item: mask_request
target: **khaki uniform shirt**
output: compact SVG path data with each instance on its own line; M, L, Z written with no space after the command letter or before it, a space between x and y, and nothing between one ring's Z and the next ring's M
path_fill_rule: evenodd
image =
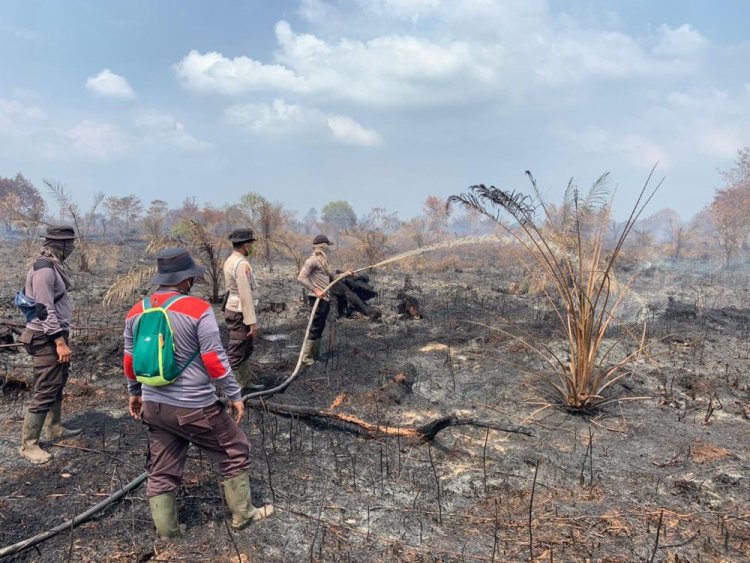
M332 279L326 255L322 252L316 251L304 262L297 279L308 291L308 294L314 296L314 289L324 290L330 283ZM325 293L324 300L329 301L330 297L329 291Z
M246 257L234 250L224 263L223 269L226 289L230 292L225 309L230 312L240 312L243 316L243 323L248 326L257 323L254 299L254 294L257 290L257 284L250 264Z

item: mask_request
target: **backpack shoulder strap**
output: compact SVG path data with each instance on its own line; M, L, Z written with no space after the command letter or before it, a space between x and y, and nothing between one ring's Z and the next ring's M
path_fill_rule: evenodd
M32 267L34 272L46 268L54 269L54 265L52 261L44 257L40 257L35 260ZM65 294L64 292L57 296L53 298L53 303L57 303Z
M173 296L164 302L161 307L165 310L167 309L173 304L177 301L186 297L187 296L179 294L174 296Z
M47 268L54 268L52 261L43 257L39 257L41 258L36 259L33 265L33 270L36 271Z

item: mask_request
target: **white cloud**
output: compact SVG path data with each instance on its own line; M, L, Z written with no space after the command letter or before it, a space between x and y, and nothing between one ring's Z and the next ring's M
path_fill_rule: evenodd
M182 86L190 90L201 92L215 92L232 95L256 91L277 90L296 92L305 92L308 88L305 81L289 69L279 65L267 65L244 56L229 59L216 52L201 54L194 50L174 66L175 73Z
M344 143L365 146L378 146L382 144L382 140L380 136L377 132L365 128L351 118L346 116L331 116L327 118L327 124L333 134L335 140Z
M300 135L321 136L326 133L336 142L370 147L382 144L382 139L377 132L367 129L350 117L341 115L327 114L317 109L304 107L296 104L291 104L282 99L276 99L270 104L244 104L231 106L225 110L225 119L231 124L240 126L257 135Z
M171 115L154 111L142 114L136 120L136 125L143 133L142 141L146 146L159 148L170 147L181 151L193 153L209 151L213 145L199 140L189 133L183 123L179 121Z
M4 115L8 118L15 118L35 120L42 119L46 117L45 113L41 109L36 106L29 106L15 100L10 99L0 98L0 120Z
M91 121L83 121L64 133L71 145L73 152L85 156L100 159L106 159L124 152L130 147L128 143L118 128L111 124Z
M329 41L310 33L296 33L287 21L278 22L275 29L278 46L269 64L244 56L229 58L217 52L200 53L193 50L174 66L177 77L184 88L199 92L238 95L253 92L267 92L277 95L293 94L310 97L319 102L354 102L366 107L415 107L465 105L480 102L499 104L527 99L529 93L555 95L581 82L621 80L685 74L694 70L707 41L688 25L673 29L663 25L652 52L643 46L644 41L622 32L582 28L567 18L555 23L545 2L511 2L501 8L493 2L458 2L464 12L457 11L454 3L439 1L381 0L374 4L364 4L396 15L406 12L440 20L447 31L441 33L428 24L421 32L378 34L366 40L344 37ZM302 4L303 13L318 20L335 8L321 0L308 0ZM470 23L495 26L493 36L477 36L468 29Z
M707 39L689 25L685 24L677 28L672 28L667 25L660 26L658 36L658 41L653 50L654 54L666 57L687 57L696 55L701 53L708 47L709 43Z
M276 99L270 104L247 104L231 106L225 110L225 119L232 124L242 126L256 134L282 134L297 133L309 127L313 121L318 119L316 112L306 109L301 106L287 103L284 99Z
M441 0L358 0L358 4L364 9L376 13L393 17L416 21L429 16L441 7Z
M135 98L135 93L125 78L112 72L108 69L105 69L96 76L90 77L86 80L86 88L97 96L111 98L126 100Z

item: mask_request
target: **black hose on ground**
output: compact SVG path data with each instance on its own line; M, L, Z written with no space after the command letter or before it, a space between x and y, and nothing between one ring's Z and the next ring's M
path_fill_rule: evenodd
M47 531L12 545L0 548L0 559L13 554L33 546L73 527L89 519L95 514L120 499L127 494L140 486L148 477L148 473L144 472L120 489L104 500L70 520Z

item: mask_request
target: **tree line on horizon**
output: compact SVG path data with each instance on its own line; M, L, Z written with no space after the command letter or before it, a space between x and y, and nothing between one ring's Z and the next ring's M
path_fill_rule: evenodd
M344 200L335 200L301 215L255 191L246 192L234 202L219 206L197 203L195 197L187 196L178 207L171 208L165 200L155 199L147 203L135 195L107 195L98 191L88 209L82 209L62 183L44 179L45 194L19 172L15 177L0 177L0 218L5 236L35 235L44 224L72 220L84 240L104 239L115 241L136 239L181 241L197 224L209 234L220 238L238 225L250 224L259 238L259 254L269 262L276 253L297 258L310 236L320 231L327 233L345 246L356 247L368 261L374 262L390 253L416 248L458 236L491 234L497 227L490 219L469 209L456 210L439 196L429 195L423 202L421 215L403 220L397 212L378 207L358 216L350 203ZM712 201L692 218L685 220L675 211L666 207L640 219L634 228L629 241L632 257L645 260L661 259L673 261L721 259L725 266L747 256L750 249L750 146L739 150L734 167L721 173L725 185L715 190ZM616 236L618 224L612 221L612 238Z

